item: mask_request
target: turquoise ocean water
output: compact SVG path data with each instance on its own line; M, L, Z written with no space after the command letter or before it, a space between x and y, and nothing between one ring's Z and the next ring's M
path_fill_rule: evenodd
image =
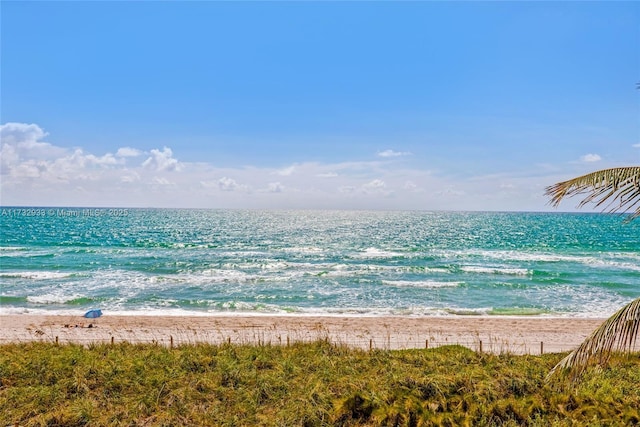
M0 208L0 314L21 313L79 314L92 307L119 314L223 314L448 315L536 315L596 317L607 316L640 294L640 220L625 224L620 216L599 214L330 211L262 211L142 209Z

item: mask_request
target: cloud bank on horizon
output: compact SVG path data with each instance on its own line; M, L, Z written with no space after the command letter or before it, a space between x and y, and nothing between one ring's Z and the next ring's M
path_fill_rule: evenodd
M225 167L203 162L184 162L175 157L173 150L166 146L145 151L134 147L118 147L114 153L91 153L80 147L69 149L48 142L50 136L37 124L7 123L0 126L0 167L2 183L2 204L13 206L88 206L208 208L385 209L466 210L470 203L482 210L532 210L545 204L542 194L544 186L558 177L558 169L542 165L543 173L491 174L460 179L431 171L412 167L396 160L412 154L389 149L375 153L376 159L336 163L302 162L279 168L248 166L236 168ZM573 163L595 163L601 160L600 155L588 153Z
M2 78L0 82L0 206L71 206L296 209L477 210L551 211L543 192L547 185L598 169L640 162L637 83L640 58L640 3L628 2L372 2L6 2L0 17L2 29ZM563 202L561 210L573 210L578 200Z

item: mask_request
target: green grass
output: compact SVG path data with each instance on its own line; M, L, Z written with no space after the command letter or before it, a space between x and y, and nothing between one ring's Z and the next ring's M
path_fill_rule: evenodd
M580 383L545 382L546 373L561 359L562 355L525 356L480 354L455 346L427 350L365 351L339 347L320 341L315 343L286 346L192 345L170 349L156 345L108 344L84 346L35 343L0 346L0 425L49 426L187 425L234 426L319 426L330 425L353 426L438 426L584 426L640 425L640 358L636 356L615 359L608 369L588 371Z

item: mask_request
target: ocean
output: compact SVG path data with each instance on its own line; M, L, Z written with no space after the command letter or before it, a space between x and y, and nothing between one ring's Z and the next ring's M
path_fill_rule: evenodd
M347 211L293 211L71 208L0 208L0 313L80 314L97 307L106 314L189 315L241 314L336 315L374 316L379 315L427 316L506 315L605 317L640 295L640 219L626 224L619 215L574 213L411 212Z

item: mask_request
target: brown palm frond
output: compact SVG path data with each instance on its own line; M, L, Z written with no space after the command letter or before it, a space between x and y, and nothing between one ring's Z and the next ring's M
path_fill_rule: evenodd
M579 203L578 208L591 203L598 207L609 201L604 208L605 211L614 212L631 212L629 220L640 216L640 165L631 167L623 167L601 170L546 187L545 195L552 197L550 203L557 207L563 198L578 195L588 195Z
M613 352L633 352L636 348L637 339L640 328L640 298L637 298L619 310L592 333L582 344L563 359L550 371L548 378L558 372L570 372L575 379L589 366L594 364L605 365Z

